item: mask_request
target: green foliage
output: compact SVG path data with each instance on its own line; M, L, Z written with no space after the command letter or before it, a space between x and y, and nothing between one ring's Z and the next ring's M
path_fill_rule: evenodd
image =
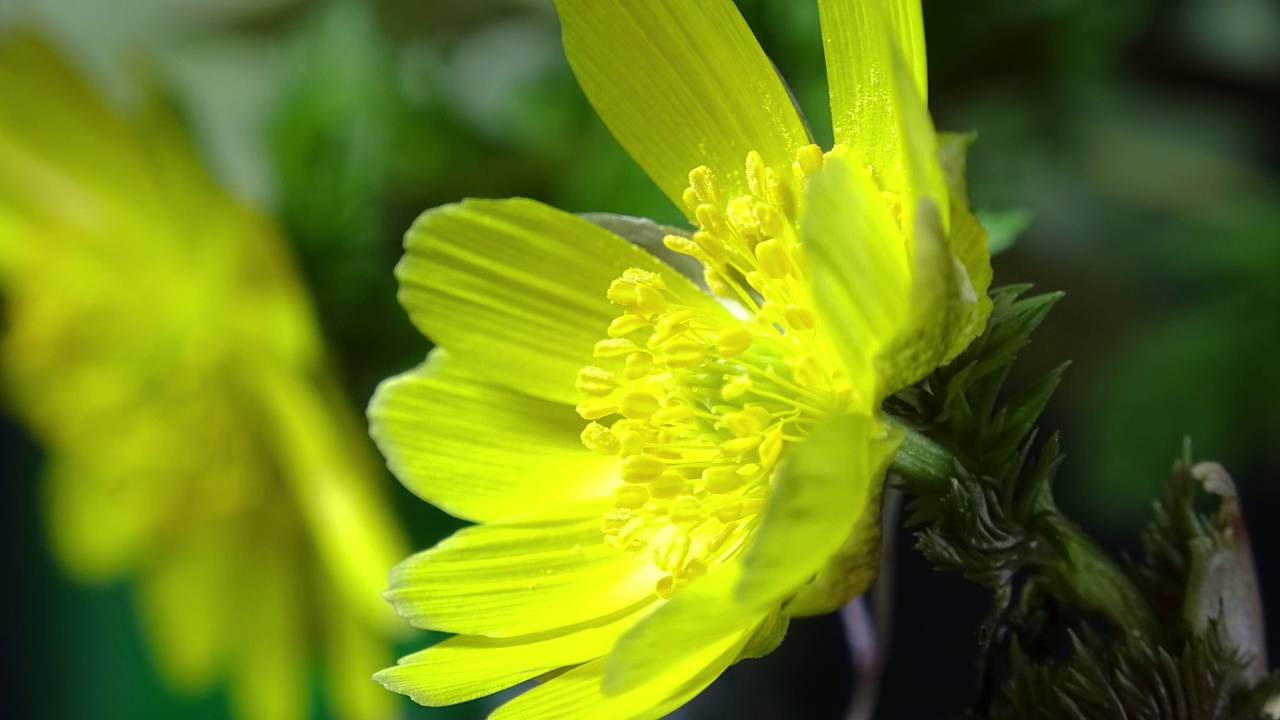
M909 506L908 525L925 526L918 534L918 548L936 567L962 573L966 578L995 588L1009 584L1013 575L1042 548L1033 525L1037 514L1053 510L1050 489L1060 458L1056 436L1036 451L1034 425L1066 368L1065 364L1002 403L997 402L1013 359L1061 295L1050 294L1021 298L1028 286L1010 286L993 291L993 310L988 330L954 361L917 385L895 395L885 406L889 412L943 448L954 459L948 482L940 483L936 477L903 477L903 487L913 498Z
M1014 639L1010 652L1009 682L1004 686L1004 697L983 717L995 720L1253 720L1263 718L1262 706L1280 687L1280 673L1253 687L1243 678L1244 660L1215 626L1211 631L1191 638L1186 644L1171 651L1133 636L1123 636L1113 642L1089 631L1082 637L1071 634L1070 659L1062 664L1033 659Z
M984 334L950 365L891 398L885 408L913 431L901 451L914 460L894 465L910 498L908 524L917 527L917 549L939 569L956 572L993 590L993 609L980 634L980 693L969 716L977 720L1077 718L1081 720L1230 720L1261 717L1263 704L1280 689L1280 673L1267 677L1260 602L1247 535L1231 480L1217 464L1192 465L1188 454L1176 465L1173 480L1143 536L1144 556L1125 567L1111 559L1059 512L1051 495L1055 472L1062 459L1056 435L1038 446L1036 422L1066 369L1064 364L1012 395L1003 388L1013 361L1060 295L1024 296L1026 286L995 289L992 318ZM1219 498L1218 512L1211 515L1196 510L1197 487Z

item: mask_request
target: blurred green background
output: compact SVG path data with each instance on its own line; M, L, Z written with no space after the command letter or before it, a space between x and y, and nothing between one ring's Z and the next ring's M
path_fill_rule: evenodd
M996 284L1023 282L1069 293L1024 354L1020 370L1032 378L1067 358L1075 361L1044 423L1062 429L1068 455L1057 490L1070 515L1117 547L1128 548L1185 435L1199 458L1223 461L1242 486L1268 598L1275 609L1280 577L1266 560L1280 536L1267 515L1280 510L1280 117L1280 4L1272 0L925 0L932 111L939 129L979 131L970 156L968 188L995 241L1018 240L995 260ZM559 46L557 20L548 0L202 0L0 0L0 32L30 27L48 35L121 108L137 102L136 73L158 79L179 105L211 170L234 194L280 220L303 269L348 396L362 408L377 382L420 361L428 347L395 303L394 267L402 233L419 211L464 197L530 196L573 211L612 211L676 222L681 218L608 135L577 88ZM157 682L124 586L82 587L65 581L48 556L37 506L41 451L13 419L0 420L3 478L5 699L2 714L19 717L225 717L225 697L174 697ZM953 718L973 695L973 646L984 595L955 578L935 576L904 551L894 654L890 660L881 718ZM681 718L839 717L849 671L836 624L823 619L798 623L778 654L734 668ZM822 145L831 143L816 5L806 0L740 0L738 4L801 102ZM455 525L395 485L397 506L416 547L427 547ZM482 717L487 704L432 711L404 702L405 718ZM398 648L407 652L427 642L418 635ZM329 717L316 691L314 717Z

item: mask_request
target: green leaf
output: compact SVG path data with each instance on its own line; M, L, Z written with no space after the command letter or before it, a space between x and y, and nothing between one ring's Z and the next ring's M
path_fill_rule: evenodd
M988 233L988 249L992 257L1009 249L1032 224L1034 217L1030 210L1023 208L1016 207L1000 210L981 210L976 213L979 221Z

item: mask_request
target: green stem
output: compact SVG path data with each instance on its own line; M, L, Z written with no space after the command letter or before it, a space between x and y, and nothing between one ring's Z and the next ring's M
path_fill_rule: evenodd
M1129 577L1113 559L1068 518L1056 512L1040 514L1035 523L1035 530L1056 552L1044 559L1036 561L1049 583L1049 589L1060 598L1085 609L1101 614L1122 630L1152 637L1158 636L1160 632L1153 610Z
M1120 628L1155 636L1160 632L1152 609L1122 568L1080 529L1055 509L1041 512L1031 529L1051 552L1033 560L1049 582L1050 589L1061 599L1083 609L1101 614ZM951 480L958 460L940 445L917 431L908 429L891 466L891 471L921 487L941 491ZM902 424L890 418L889 423L902 429Z
M921 483L935 489L941 489L950 481L956 461L952 454L935 442L919 432L907 429L893 418L888 418L889 425L906 430L906 432L891 466L891 472L905 479Z

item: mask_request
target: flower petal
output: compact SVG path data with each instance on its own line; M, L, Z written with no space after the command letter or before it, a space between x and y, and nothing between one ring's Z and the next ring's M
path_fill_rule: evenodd
M382 382L369 406L370 432L388 462L390 469L410 491L454 516L473 521L483 521L536 512L555 504L605 496L616 481L618 460L601 456L586 449L578 436L585 423L570 406L528 396L475 376L452 356L437 348L420 367Z
M146 572L140 575L136 595L140 608L140 613L157 666L166 682L179 689L199 692L210 686L227 663L236 637L229 620L236 612L237 588L228 581L239 567L243 548L236 533L221 524L213 523L202 517L190 524L185 534L166 543L165 552L158 554Z
M238 644L236 655L229 659L229 689L235 716L249 720L303 720L307 715L308 658L307 621L302 557L298 551L300 538L294 534L296 520L273 527L272 518L255 526L246 533L252 537L253 557L236 568L234 580L240 603L236 610L234 632Z
M613 506L610 499L557 508L535 515L462 529L429 550L410 557L391 571L391 588L384 594L402 616L418 627L449 632L504 638L549 631L604 617L650 597L660 575L647 554L622 552L606 545L600 526L603 513Z
M453 637L427 649L402 658L396 666L380 671L373 678L390 690L408 695L417 703L433 707L455 704L494 693L556 669L593 660L607 653L617 638L640 618L643 610L629 608L612 616L550 633L501 639L462 635Z
M830 87L835 141L848 145L858 166L871 166L881 189L903 195L904 226L908 226L915 213L914 195L934 197L935 202L945 203L941 174L934 157L936 141L925 103L927 89L922 18L918 0L819 0ZM932 165L917 161L924 156Z
M872 477L872 439L880 433L877 422L863 415L842 415L827 420L791 454L776 481L762 517L743 558L743 574L735 592L738 601L747 607L765 611L790 597L819 572L850 535L858 519L868 512L878 513L879 507L869 507L869 498L878 495L883 477Z
M697 662L704 649L730 638L740 638L744 643L769 614L769 609L749 609L737 602L733 594L742 574L741 563L730 562L682 589L622 636L605 661L604 690L610 694L625 693L654 681L677 665Z
M915 243L915 225L922 202L929 200L936 206L944 238L950 229L950 194L938 156L938 137L924 101L913 88L910 73L900 55L894 55L890 66L892 91L896 114L895 136L901 140L898 146L898 166L903 174L904 184L900 190L902 204L901 223L909 243Z
M744 161L751 149L759 152L769 166L788 177L796 149L811 142L787 90L731 0L557 0L567 57L586 95L612 133L677 206L688 213L681 199L690 171L703 164L715 171L728 197L747 193Z
M874 83L871 79L874 69L882 67L887 49L896 48L907 61L912 72L915 87L921 98L927 98L927 62L921 0L818 0L833 111L848 122L854 120L859 100L867 96ZM838 142L845 142L841 137L839 124L837 130Z
M299 373L260 368L261 393L279 455L279 468L308 527L316 551L348 610L375 626L389 630L402 626L383 602L376 602L389 568L407 554L409 546L395 518L391 505L376 483L378 468L347 408L332 395L327 395Z
M391 660L390 649L385 637L373 630L337 601L338 593L331 582L319 590L327 595L319 601L323 625L324 673L330 706L335 716L341 718L389 718L395 716L399 700L368 680L371 672L388 664Z
M951 251L965 268L977 298L977 302L962 332L956 338L947 356L948 361L960 352L984 330L991 308L991 301L988 292L992 279L991 257L988 245L988 233L970 209L965 179L967 149L977 136L972 134L940 133L938 157L950 193L951 221L948 239Z
M885 390L891 392L917 382L958 353L957 342L973 324L971 320L977 305L977 298L964 266L951 253L948 241L940 225L937 209L931 200L926 199L920 203L916 225L917 237L915 260L908 314L898 337L885 347L877 361L881 381Z
M735 659L746 639L734 636L704 646L683 662L672 666L664 673L650 682L623 693L607 694L602 691L606 661L600 659L584 664L529 691L500 707L489 716L489 720L543 720L550 717L559 720L657 720L684 704L714 681Z
M812 581L805 585L784 607L786 613L799 617L823 614L836 610L864 592L877 578L881 560L882 517L881 506L884 479L906 432L900 429L888 429L870 438L867 463L868 475L873 480L867 489L865 505L868 511L864 512L853 522L851 531L843 544L828 560Z
M911 277L902 234L866 170L844 159L832 157L809 183L806 195L807 210L802 229L803 242L812 260L812 285L815 303L834 344L840 354L860 402L858 409L867 414L877 409L883 393L874 363L882 348L896 337L906 316Z
M574 383L578 369L590 363L593 346L620 310L605 298L611 282L632 266L662 274L670 291L683 303L713 313L725 311L676 271L633 245L586 220L529 200L469 200L431 210L420 216L406 236L406 254L396 268L400 301L421 331L477 373L537 397L572 404L580 399Z

